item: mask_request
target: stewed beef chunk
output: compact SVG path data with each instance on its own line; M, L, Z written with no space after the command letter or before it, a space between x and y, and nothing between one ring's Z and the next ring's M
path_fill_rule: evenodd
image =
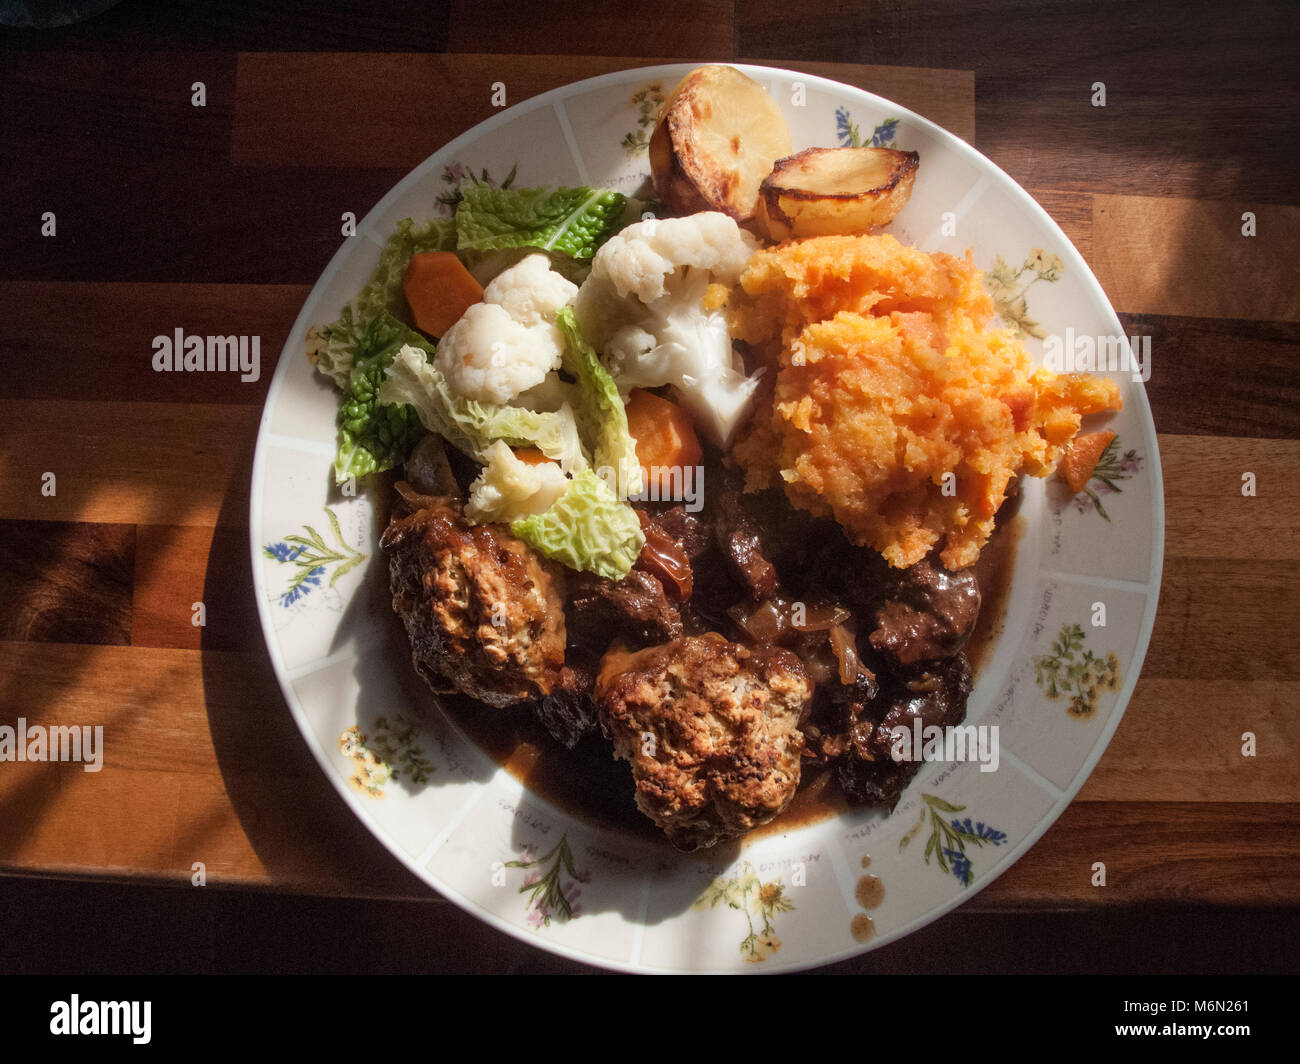
M693 561L710 548L712 539L709 527L699 514L690 512L682 505L678 504L664 509L643 511L648 520L673 539L689 559Z
M880 688L875 675L869 672L862 672L852 684L833 683L819 684L815 689L810 718L804 726L805 742L803 757L806 764L825 766L849 752L851 734L855 726L872 712Z
M570 594L566 613L569 638L599 655L616 639L639 645L663 643L682 635L682 622L678 609L669 601L660 578L644 570L634 568L619 582L585 572L573 574L569 582Z
M765 555L757 523L746 509L739 490L724 487L718 494L714 526L718 546L728 558L755 601L770 599L777 591L779 580L775 565Z
M972 686L972 673L965 655L960 653L910 678L897 677L879 694L866 715L854 723L847 733L848 749L836 765L838 779L848 798L861 802L883 802L893 807L907 784L920 768L921 762L915 750L913 760L894 761L892 755L896 728L906 728L915 735L915 724L922 730L932 726L945 727L958 724L965 718L967 700Z
M963 648L975 627L981 603L980 589L972 569L952 571L923 559L907 569L891 570L884 576L878 592L884 598L874 609L875 628L870 633L869 642L875 650L890 657L902 667L910 669L924 662L952 657Z
M549 694L532 703L533 714L555 740L568 749L573 750L584 737L595 732L598 726L597 709L592 693L595 676L595 662L580 661L576 667L564 666L560 679Z
M782 492L774 490L747 493L725 483L711 495L710 519L714 527L716 543L756 602L761 602L782 591L796 599L828 583L825 561L830 558L828 546L835 543L841 556L852 551L839 528L830 519L814 519L794 509Z

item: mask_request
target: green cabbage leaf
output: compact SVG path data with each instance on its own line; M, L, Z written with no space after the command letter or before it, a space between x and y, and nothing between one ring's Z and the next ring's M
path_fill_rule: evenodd
M576 570L590 571L614 581L623 579L636 561L645 543L637 513L619 498L590 467L574 477L562 496L543 513L515 520L510 526L512 532L544 555Z
M579 260L590 260L600 245L624 225L627 200L623 195L606 189L578 188L494 188L482 182L465 182L455 216L458 252L483 251L522 247L534 247L567 255Z
M379 395L388 369L400 349L408 347L420 352L419 357L432 357L434 346L384 309L373 317L353 348L351 363L337 415L337 441L334 469L336 483L341 484L353 476L359 477L391 468L405 459L424 431L414 410L408 406L382 403Z
M371 324L380 313L387 312L399 321L409 321L409 312L402 286L405 271L415 253L456 249L456 222L449 218L436 218L418 225L408 218L398 222L394 233L386 243L369 281L358 295L344 307L338 319L328 325L312 327L307 336L308 356L319 372L328 377L343 391L348 391L350 371L357 356L357 350Z
M608 484L615 477L619 498L640 492L641 472L635 449L636 442L629 432L625 405L614 381L582 334L572 307L564 307L557 314L557 324L566 340L564 369L578 381L579 396L576 414L584 441L594 456L594 464Z

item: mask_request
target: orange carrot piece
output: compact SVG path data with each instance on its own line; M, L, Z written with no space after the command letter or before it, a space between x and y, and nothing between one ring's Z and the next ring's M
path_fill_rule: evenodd
M526 464L533 465L539 465L554 461L547 457L540 449L534 448L519 448L514 451L515 457L520 461Z
M1115 433L1108 431L1076 436L1068 443L1058 468L1060 473L1068 483L1072 491L1077 494L1084 489L1105 449L1115 437Z
M468 307L482 300L483 289L453 252L426 252L414 254L404 274L403 289L417 328L432 336L440 337L460 318Z
M632 389L626 408L629 431L636 441L636 453L639 464L646 470L657 467L664 471L657 476L661 487L667 487L671 482L670 469L696 466L702 458L702 449L689 414L677 404L641 389Z

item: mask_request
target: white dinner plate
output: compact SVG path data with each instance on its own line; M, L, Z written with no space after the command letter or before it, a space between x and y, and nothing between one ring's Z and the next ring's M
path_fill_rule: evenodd
M330 477L338 395L303 356L306 329L333 320L364 285L395 222L449 213L443 199L465 172L498 183L513 171L516 186L601 185L632 194L649 175L646 146L658 103L691 64L620 71L547 92L501 112L441 148L391 190L349 236L315 285L295 323L269 389L254 462L250 515L255 593L269 652L285 698L316 759L352 809L393 854L433 889L502 931L577 961L631 971L773 971L831 963L898 939L963 903L1014 863L1061 814L1102 754L1132 693L1153 627L1163 552L1163 498L1156 436L1142 383L1128 370L1114 371L1125 405L1103 423L1118 436L1085 494L1070 498L1059 482L1025 478L1018 547L1000 635L977 673L966 722L1000 729L996 772L974 762L925 764L892 813L867 807L702 854L680 855L665 842L605 826L537 797L463 735L413 674L403 631L392 617L374 497L341 495ZM796 148L875 142L921 153L914 195L888 231L925 251L972 252L1005 325L1019 329L1037 359L1047 338L1118 337L1124 333L1097 280L1058 226L1015 182L971 147L923 118L872 94L822 78L773 68L740 66L780 103Z

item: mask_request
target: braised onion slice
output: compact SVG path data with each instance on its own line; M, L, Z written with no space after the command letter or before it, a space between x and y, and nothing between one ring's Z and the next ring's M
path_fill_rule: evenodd
M462 493L454 475L442 438L435 433L428 433L415 447L405 463L405 480L413 491L428 497L460 497Z
M642 511L638 510L637 514L640 520L645 542L637 563L640 567L660 578L666 590L679 601L689 600L693 590L693 571L690 559L680 544L654 522Z
M853 685L866 671L860 661L856 645L856 636L851 626L839 622L829 630L829 640L830 646L838 662L838 672L840 683L844 685Z
M748 638L759 644L787 645L795 649L814 683L851 686L873 675L862 663L856 645L856 626L851 611L833 600L819 600L806 604L776 595L755 605L745 601L732 606L726 612Z
M802 612L802 620L797 620L792 609L791 625L800 632L813 632L828 631L850 619L852 615L848 609L834 602L819 602L806 605Z
M446 505L450 503L454 504L456 497L452 495L434 495L426 494L415 489L411 484L404 480L398 480L394 486L394 490L406 504L412 512Z
M727 610L727 614L749 638L760 644L780 644L790 633L789 604L779 597L767 599L755 606L747 602L738 603Z

